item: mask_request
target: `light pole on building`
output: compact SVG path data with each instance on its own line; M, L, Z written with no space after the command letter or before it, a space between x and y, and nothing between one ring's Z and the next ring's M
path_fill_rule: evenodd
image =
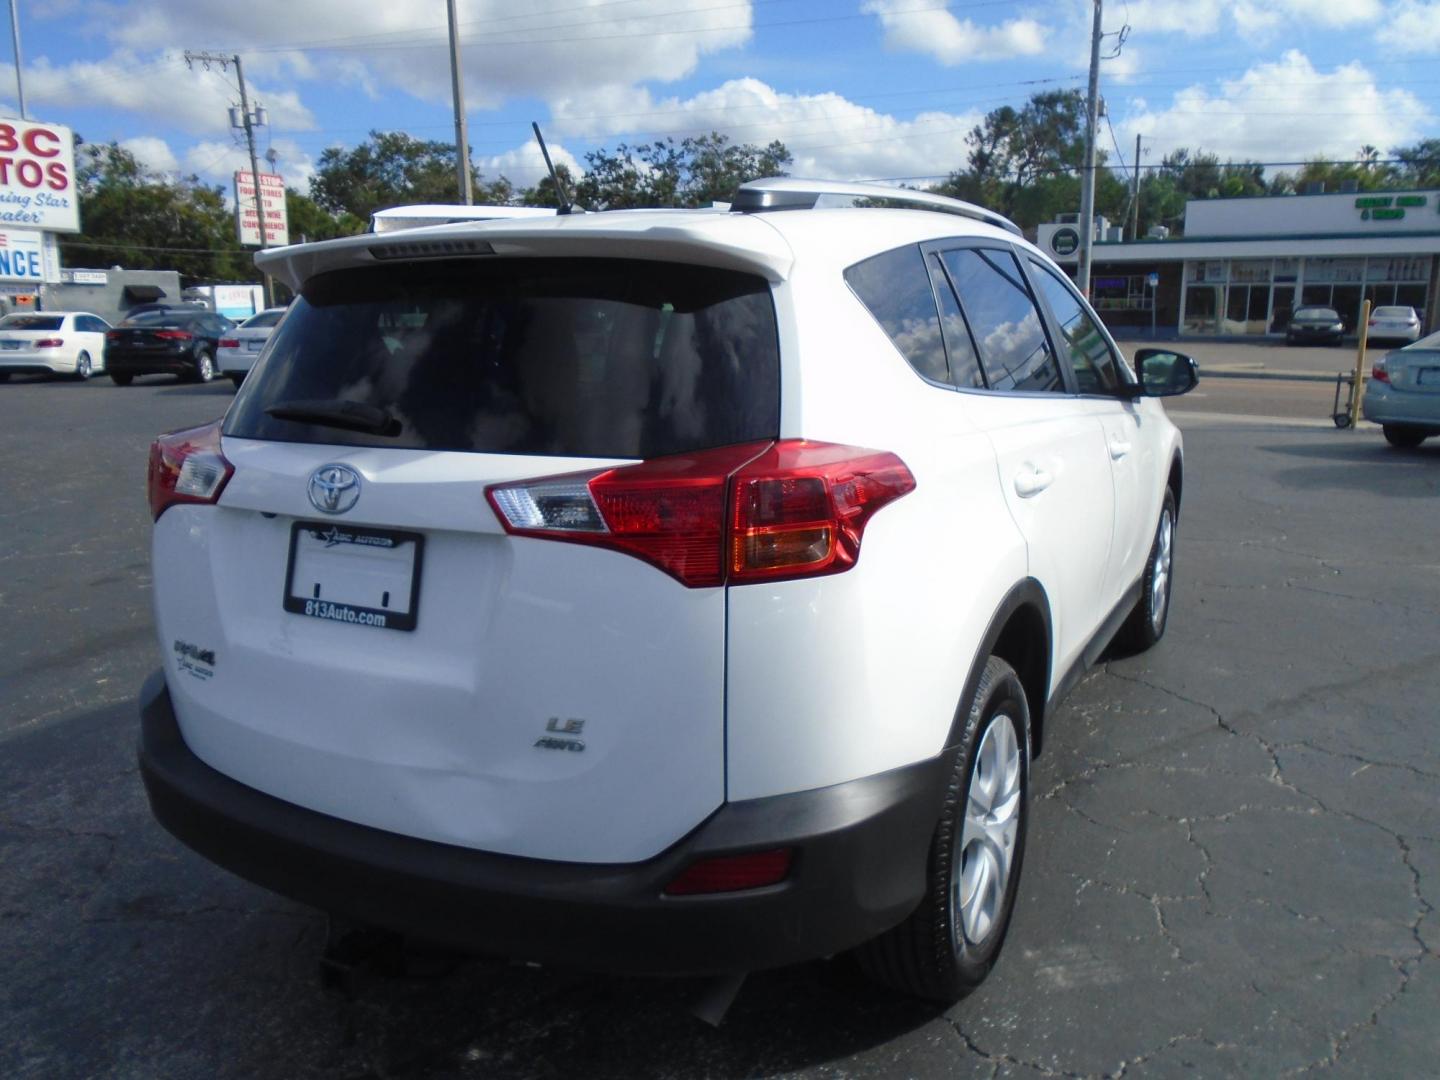
M28 119L23 83L21 39L18 12L18 0L10 0L10 10L12 29L12 34L19 114L22 120Z

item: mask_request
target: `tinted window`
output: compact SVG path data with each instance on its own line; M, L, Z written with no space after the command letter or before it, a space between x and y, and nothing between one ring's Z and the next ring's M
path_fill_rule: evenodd
M263 377L246 386L228 414L226 435L273 440L502 453L613 457L649 457L777 436L779 428L779 356L774 306L766 283L753 275L684 265L609 259L495 259L417 263L331 272L308 282L271 338ZM337 399L384 408L401 423L399 436L388 438L268 417L265 409L280 402Z
M1327 320L1332 322L1340 321L1340 317L1334 309L1315 307L1302 307L1295 312L1293 318L1305 320Z
M948 382L949 374L936 303L923 257L918 247L906 246L870 258L847 269L845 273L846 281L900 352L917 372L933 381Z
M998 249L964 248L946 252L941 256L954 284L975 341L989 388L996 390L1040 391L1063 391L1064 387L1036 307L1021 275L1019 264L1010 252Z
M62 329L63 316L46 316L27 314L12 314L0 319L0 329L13 330L54 331Z
M940 312L942 329L951 370L951 380L955 386L966 388L979 388L985 385L970 331L938 256L933 256L935 293Z
M1033 275L1057 323L1081 393L1112 393L1121 382L1114 356L1101 330L1084 308L1075 293L1049 268L1032 259Z
M245 328L270 328L276 326L285 312L282 311L264 311L250 317L242 322L241 326Z

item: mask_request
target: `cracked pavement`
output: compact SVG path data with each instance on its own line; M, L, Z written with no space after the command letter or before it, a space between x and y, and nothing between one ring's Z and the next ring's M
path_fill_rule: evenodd
M5 452L4 645L0 655L0 865L0 1073L10 1077L428 1077L689 1076L920 1077L1419 1076L1440 1074L1440 738L1440 443L1397 455L1377 435L1176 414L1187 434L1187 472L1170 628L1162 644L1144 656L1106 659L1054 715L1033 774L1032 816L1019 902L1004 955L982 990L945 1011L873 990L844 957L751 977L718 1031L687 1014L698 985L466 963L392 977L364 973L342 994L322 988L316 965L328 929L320 915L254 888L190 855L151 822L133 765L134 691L158 657L149 640L141 452L150 431L204 421L227 404L226 390L144 382L128 391L17 381L0 392L0 445ZM45 481L67 469L48 409L115 445L114 466L67 475L56 506L47 504Z

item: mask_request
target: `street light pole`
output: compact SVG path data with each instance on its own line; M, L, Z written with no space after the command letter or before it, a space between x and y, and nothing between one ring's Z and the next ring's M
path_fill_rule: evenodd
M1095 179L1095 165L1099 112L1099 79L1100 45L1102 37L1102 0L1094 0L1094 10L1089 77L1085 155L1082 171L1082 201L1080 219L1081 243L1076 284L1083 295L1089 298L1094 226Z
M19 113L22 120L28 120L23 84L22 67L22 56L20 30L18 14L18 0L10 0L10 10L12 29L12 34Z
M455 0L447 0L450 52L455 125L457 181L461 200L466 205L471 205L474 201L468 154L468 129L464 101L463 82Z

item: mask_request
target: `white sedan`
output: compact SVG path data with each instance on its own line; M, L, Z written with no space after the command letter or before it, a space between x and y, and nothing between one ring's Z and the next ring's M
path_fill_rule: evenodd
M1379 306L1374 309L1369 320L1368 336L1371 340L1386 339L1415 342L1420 338L1421 321L1415 309L1408 306Z
M255 314L228 333L220 340L217 355L217 367L222 374L229 377L237 388L241 385L269 337L285 312L286 308L271 308Z
M6 315L0 322L0 382L7 381L12 374L31 373L68 375L82 381L104 370L105 333L112 328L104 319L87 312L25 312Z

